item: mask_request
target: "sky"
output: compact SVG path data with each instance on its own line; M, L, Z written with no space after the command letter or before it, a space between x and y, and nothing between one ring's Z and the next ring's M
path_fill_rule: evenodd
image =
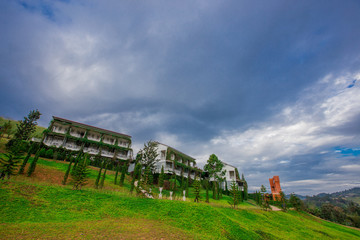
M2 100L0 116L20 120L32 110L37 108L42 114L39 125L47 127L52 115L131 135L135 154L148 140L155 140L171 146L197 159L198 166L202 167L213 152L221 160L237 167L245 176L251 191L259 190L262 184L269 188L269 178L278 174L284 192L311 195L323 192L334 192L360 186L360 2L356 0L338 1L327 0L309 1L241 1L174 1L56 0L5 0L0 2L0 92Z

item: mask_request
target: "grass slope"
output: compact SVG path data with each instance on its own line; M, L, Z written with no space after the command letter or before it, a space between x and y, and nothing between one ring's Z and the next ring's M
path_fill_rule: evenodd
M360 239L360 231L317 219L307 214L290 211L286 213L280 212L265 212L249 204L243 204L240 209L232 209L220 201L212 204L138 198L129 194L128 183L123 188L113 184L114 172L110 171L103 190L96 190L91 187L92 182L96 175L96 171L92 169L91 174L90 186L81 191L75 191L69 186L64 186L60 184L63 174L66 169L67 163L40 159L34 177L18 176L9 181L0 182L0 230L2 239L140 239L232 239ZM51 174L46 175L50 170Z

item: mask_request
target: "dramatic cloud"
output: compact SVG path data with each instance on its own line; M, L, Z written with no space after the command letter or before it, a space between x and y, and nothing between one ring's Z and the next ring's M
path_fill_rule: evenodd
M313 193L320 191L333 191L357 184L358 154L346 153L345 149L355 150L359 146L360 120L359 99L360 43L360 7L357 1L308 1L294 2L282 1L262 2L234 1L221 2L209 1L155 1L139 3L128 1L75 1L20 0L0 2L0 93L4 102L0 107L0 115L20 119L32 109L37 108L43 113L40 124L46 126L53 115L133 135L135 153L149 139L161 141L197 158L200 165L204 164L210 154L215 153L223 160L237 166L246 176L252 189L268 183L267 179L278 174L286 192ZM341 178L343 182L338 186L334 185L333 177Z

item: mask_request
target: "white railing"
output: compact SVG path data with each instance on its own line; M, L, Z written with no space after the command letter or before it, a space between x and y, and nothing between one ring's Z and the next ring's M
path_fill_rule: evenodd
M74 137L81 138L81 135L73 132L70 132L70 135Z
M88 138L87 136L88 140L90 140L100 142L100 138L93 138L88 136Z
M119 158L123 159L126 159L127 157L127 155L121 154L117 154L117 158L121 159Z
M107 157L113 157L114 155L114 153L112 153L102 152L101 155Z
M65 131L56 129L53 129L53 132L58 133L65 134L66 133L66 129Z

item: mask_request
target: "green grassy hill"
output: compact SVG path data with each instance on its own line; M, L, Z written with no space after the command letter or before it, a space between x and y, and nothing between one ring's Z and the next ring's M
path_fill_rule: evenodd
M16 124L18 124L18 121L10 119L4 118L5 117L0 117L0 126L3 126L6 122L10 121L12 127L11 128L10 135L9 137L6 133L4 136L4 137L9 138L15 133L17 128ZM30 136L32 137L41 138L44 130L46 129L45 127L37 126L36 127L36 131Z
M0 182L0 225L1 239L159 239L305 239L360 239L360 231L318 219L308 214L294 211L285 212L265 212L248 203L244 203L237 209L230 208L226 200L196 203L189 199L185 202L181 201L176 201L140 198L130 194L128 178L124 187L113 184L115 173L109 170L104 190L94 190L93 185L96 174L96 169L92 168L88 187L80 191L72 190L71 184L63 187L60 183L67 166L67 162L39 159L38 166L33 177L17 176L7 181Z

